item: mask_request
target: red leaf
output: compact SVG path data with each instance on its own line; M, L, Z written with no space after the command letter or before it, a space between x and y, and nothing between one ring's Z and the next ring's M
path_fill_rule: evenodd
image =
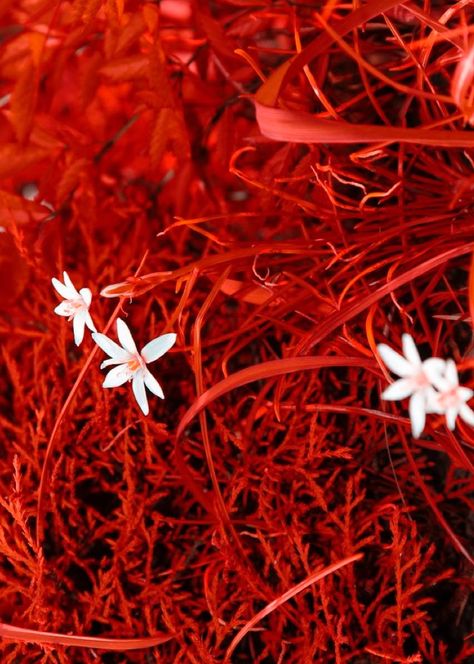
M160 45L155 43L149 54L149 67L148 71L150 84L156 97L156 106L161 108L166 107L172 109L175 105L174 97L168 77L166 65L166 57Z
M269 78L261 87L256 95L257 102L273 107L276 103L281 90L290 79L317 56L326 52L333 42L333 38L328 33L322 33L293 58L288 60L275 70ZM351 12L337 27L338 36L343 36L367 21L399 4L396 0L371 0L371 2Z
M37 70L30 64L22 73L18 79L12 94L11 101L11 120L13 125L19 142L24 144L27 140L31 131L37 97L37 87L38 81Z
M6 178L16 175L23 170L40 161L49 157L51 153L47 149L30 145L20 149L17 143L8 143L0 146L0 178Z
M157 114L156 121L152 133L150 144L150 155L152 167L156 168L159 164L168 146L173 144L175 154L180 159L186 157L189 152L189 148L183 125L180 121L180 117L179 112L171 108L162 108Z
M57 188L57 194L56 199L59 207L68 197L78 185L82 174L90 165L89 159L76 159L68 165L63 174Z
M77 646L85 648L95 648L122 652L127 651L145 648L149 648L166 642L174 637L166 634L161 634L152 637L132 638L117 639L81 636L51 632L44 632L31 629L27 629L0 623L0 637L7 638L16 641L43 644L47 644L69 646Z
M31 221L40 221L50 214L49 209L6 191L0 191L0 223L8 229L9 225L14 224L25 224Z
M226 662L244 636L261 620L287 601L306 589L313 584L329 575L334 573L343 567L359 560L363 557L363 554L355 554L328 566L323 569L314 572L301 582L292 587L292 588L270 603L260 611L249 621L239 631L232 641L226 653L225 660Z
M28 280L29 271L26 262L21 256L11 236L3 230L0 234L0 308L5 308L13 304L21 294L25 287Z
M474 125L474 46L472 46L469 52L462 58L457 67L453 78L451 90L455 101L465 117L466 120L469 124Z
M221 289L224 294L237 297L239 300L258 305L263 304L272 297L272 293L267 289L262 286L257 286L253 288L250 288L241 281L233 279L226 279L222 284Z
M212 47L218 55L234 60L234 61L239 59L234 52L233 48L229 47L229 38L225 33L220 23L215 20L208 11L205 10L205 3L199 2L195 3L196 9L195 14L197 19L197 23L208 39Z
M263 135L274 140L308 144L325 143L354 143L393 142L412 143L442 147L474 147L474 133L466 131L392 127L374 125L352 124L343 121L323 120L305 112L269 107L256 102L256 114L259 127Z
M148 74L149 61L147 57L140 55L132 57L117 59L106 64L101 67L100 72L113 81L119 81L132 80L137 78L144 77Z
M269 361L253 366L248 367L229 376L214 385L199 397L183 416L179 424L176 435L178 439L195 416L213 401L234 389L256 381L284 375L291 373L337 366L354 366L364 368L370 371L375 371L376 363L364 358L328 356L309 356L307 357L295 357Z

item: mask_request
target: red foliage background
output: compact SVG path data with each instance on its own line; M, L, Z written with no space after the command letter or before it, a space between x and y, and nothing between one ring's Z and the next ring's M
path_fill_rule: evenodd
M474 271L469 267L474 244L473 3L420 0L402 5L388 0L307 2L276 0L1 0L0 101L0 345L0 626L2 662L166 662L337 663L408 662L467 663L474 656L471 558L473 431L461 423L452 435L441 417L431 416L422 438L412 439L404 403L386 404L379 397L388 379L374 349L381 340L399 348L401 332L412 333L423 354L455 357L466 385L472 386ZM90 336L76 349L69 324L52 314L56 301L50 279L63 271L95 293L91 311L100 330L109 329L120 309L141 345L165 331L177 331L178 343L155 369L167 399L152 399L150 417L141 416L128 386L106 392Z

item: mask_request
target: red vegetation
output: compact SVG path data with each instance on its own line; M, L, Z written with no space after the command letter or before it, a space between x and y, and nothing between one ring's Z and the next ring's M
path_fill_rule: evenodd
M314 2L282 0L1 0L0 186L0 650L2 662L149 662L323 664L398 662L468 663L473 656L472 560L474 431L462 422L450 433L442 416L430 415L423 437L413 440L405 402L387 403L379 399L389 377L376 355L377 342L399 347L402 332L410 332L424 356L454 357L464 384L473 388L474 240L474 93L473 6L471 2L361 0ZM177 332L179 342L154 368L167 399L150 398L150 416L141 416L129 385L104 391L101 359L88 333L81 347L74 346L71 325L53 313L57 300L50 281L66 268L75 284L93 289L91 313L99 330L115 335L114 317L125 317L140 346L163 332Z

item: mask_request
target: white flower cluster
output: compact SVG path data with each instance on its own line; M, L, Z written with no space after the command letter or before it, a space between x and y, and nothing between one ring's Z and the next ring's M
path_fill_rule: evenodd
M146 366L165 354L174 344L176 340L176 334L172 333L162 335L150 341L139 352L128 327L122 319L117 319L117 333L121 346L105 335L97 332L89 312L92 299L92 292L87 288L83 288L77 291L67 273L63 272L64 284L53 277L52 284L63 300L54 310L59 316L67 316L69 321L73 322L74 339L77 346L82 343L85 325L92 331L92 337L97 345L110 357L101 363L101 369L113 365L118 365L109 371L103 383L104 389L119 386L128 381L132 381L132 389L137 402L144 415L148 415L149 409L145 386L154 394L163 399L164 393L159 383Z
M386 400L399 400L409 397L409 413L413 437L418 438L424 430L426 418L426 414L432 413L445 415L447 427L453 431L455 427L457 416L474 427L474 411L466 404L474 395L474 390L459 385L458 371L455 363L452 359L430 358L422 361L413 338L408 334L402 334L403 356L385 344L379 344L377 348L380 356L387 367L400 378L389 386L382 394L382 398Z

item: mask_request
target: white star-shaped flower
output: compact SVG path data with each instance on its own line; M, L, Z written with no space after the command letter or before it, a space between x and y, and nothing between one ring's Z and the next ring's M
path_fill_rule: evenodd
M433 412L445 415L448 429L454 430L457 417L461 417L464 421L474 427L474 411L466 404L474 395L474 391L468 387L459 386L459 381L457 368L455 363L452 359L446 360L446 366L444 374L433 377L433 384L438 391L431 395L430 400L430 406Z
M77 291L68 275L66 271L63 272L64 283L55 278L52 278L52 283L58 294L65 299L53 310L57 315L66 317L73 322L74 339L77 346L81 345L84 335L84 330L85 324L91 331L95 332L96 328L89 313L89 309L92 298L92 294L89 288L83 288Z
M159 383L147 368L146 365L156 360L167 352L174 344L176 340L176 334L172 333L162 335L152 340L144 346L140 352L138 350L128 327L122 319L118 318L116 323L118 336L121 346L102 333L94 333L92 337L96 343L110 358L102 362L100 368L116 365L107 375L103 383L103 387L108 388L119 386L128 381L132 380L132 387L136 400L144 415L148 415L149 409L146 393L145 386L154 394L163 399L164 394Z
M409 406L409 414L411 423L412 433L415 438L419 437L424 429L427 413L434 412L434 401L435 391L433 387L434 381L445 371L446 361L440 358L432 358L422 361L412 337L408 334L402 334L403 357L385 344L379 344L377 348L380 356L387 367L401 378L388 386L382 394L383 400L399 400L410 397Z

